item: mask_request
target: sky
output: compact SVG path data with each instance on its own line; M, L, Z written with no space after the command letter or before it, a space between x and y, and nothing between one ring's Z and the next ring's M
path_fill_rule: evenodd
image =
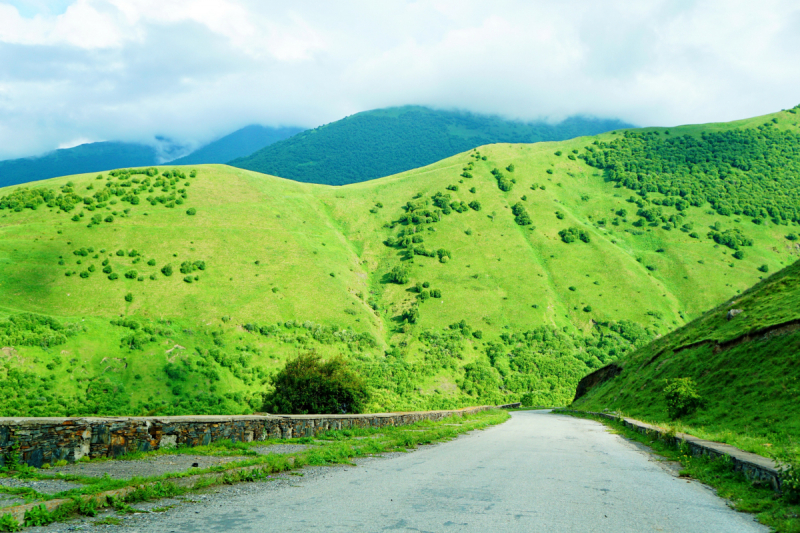
M249 124L314 127L363 110L410 104L501 115L511 119L556 121L575 114L621 119L635 124L665 126L737 119L777 111L800 103L800 4L796 1L599 1L345 0L341 1L203 0L0 0L0 159L29 156L62 147L103 140L153 143L158 135L193 148Z

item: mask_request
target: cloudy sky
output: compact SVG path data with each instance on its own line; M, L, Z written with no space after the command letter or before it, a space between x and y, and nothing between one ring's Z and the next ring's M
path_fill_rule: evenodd
M363 110L402 104L418 104L497 114L511 118L556 120L575 113L620 118L644 126L731 120L770 112L800 104L800 2L792 1L594 1L348 0L344 1L190 0L0 0L0 159L25 156L90 141L111 140L151 142L157 134L195 146L248 124L315 126Z

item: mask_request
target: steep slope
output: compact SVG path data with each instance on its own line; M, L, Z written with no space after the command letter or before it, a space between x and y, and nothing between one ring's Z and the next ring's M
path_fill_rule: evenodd
M283 140L303 131L301 128L287 127L274 128L257 125L249 125L208 144L183 157L174 160L168 163L172 165L188 165L224 163L234 159L246 156L276 142Z
M610 409L623 411L628 415L656 422L669 422L663 391L666 379L689 377L696 382L698 393L705 403L698 411L682 418L681 425L694 433L732 443L767 456L781 445L798 449L797 439L800 434L800 374L797 355L800 350L800 262L796 262L739 295L714 308L678 330L653 342L615 363L621 370L618 375L591 388L573 403L574 407L593 410Z
M155 148L145 145L120 142L98 142L83 144L69 149L60 149L38 157L0 161L0 187L7 186L72 174L106 171L110 169L131 166L144 166L157 164L158 154Z
M589 135L630 126L617 120L605 120L573 116L556 125L540 122L527 123L505 120L497 117L458 112L443 111L415 106L407 106L362 112L300 134L269 146L250 155L229 162L234 166L304 182L337 185L366 181L430 164L445 158L481 145L504 142L521 143L568 139L583 135Z
M290 356L311 348L325 355L343 353L356 363L375 390L372 409L407 409L517 400L554 404L568 402L580 377L681 324L798 258L796 216L781 203L798 189L790 173L777 175L783 188L765 187L761 165L777 152L787 169L798 162L796 111L732 123L670 129L669 139L697 139L697 150L711 150L700 184L737 144L723 146L701 133L718 132L747 140L754 130L763 151L739 156L740 169L727 174L739 187L717 190L715 181L684 195L667 185L684 175L680 165L663 175L663 193L629 178L628 142L642 144L655 155L668 148L664 129L614 133L553 143L488 145L400 175L342 187L305 184L220 165L148 169L66 177L0 191L0 301L8 320L0 325L0 341L8 364L0 373L4 414L241 412L258 408L266 379ZM741 212L745 198L750 209L773 206L772 217L752 219ZM623 166L615 170L600 168L613 160Z

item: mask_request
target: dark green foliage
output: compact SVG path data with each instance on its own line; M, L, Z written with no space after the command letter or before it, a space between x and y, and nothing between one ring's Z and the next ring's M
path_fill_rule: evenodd
M520 201L512 207L512 212L515 216L515 222L519 225L529 225L532 223L527 211L524 205Z
M666 196L670 204L680 211L692 206L700 207L708 203L720 216L743 215L757 220L772 219L776 221L800 222L800 191L797 180L800 170L800 135L772 127L771 123L757 128L708 133L703 133L700 138L689 136L663 138L653 132L625 132L623 136L609 142L596 142L581 155L592 166L605 170L607 177L627 188L641 193L658 192Z
M441 290L437 289L431 289L430 294L431 297L434 298L441 298Z
M667 405L668 414L670 418L675 419L692 413L702 406L702 400L696 390L696 386L694 382L691 378L674 378L665 380L664 395Z
M155 259L149 259L147 263L148 266L155 266L156 264L156 263Z
M551 125L544 122L522 123L508 121L493 117L410 106L364 112L299 134L271 145L248 156L230 162L235 166L305 182L341 185L373 179L424 166L478 146L500 142L533 142L568 139L578 136L603 132L623 125L615 121L575 118L570 118L559 124Z
M124 257L125 255L125 254L124 250L118 250L116 253L117 256Z
M358 413L363 411L369 399L369 391L364 380L341 355L324 362L315 352L307 352L287 362L286 366L271 379L274 390L266 395L263 408L267 412L293 414L325 414Z
M745 246L753 246L753 240L747 237L738 229L732 229L720 233L720 232L713 230L709 232L707 236L719 244L724 245L734 250L739 250L740 247Z
M513 163L510 163L506 168L506 169L509 173L513 173L515 171L515 167Z
M189 274L198 270L205 270L206 266L205 262L199 260L194 262L188 261L181 262L180 271L183 274Z
M590 243L590 236L588 232L584 230L577 227L572 227L559 231L558 235L560 236L563 242L567 243L571 243L579 240L586 243Z
M736 250L732 255L735 259L740 259L738 260L744 259L744 252L740 250Z
M114 280L118 279L119 275L116 273L113 272L108 275L108 279L113 281Z
M134 297L132 293L127 293L124 298L126 302L130 302L129 303L133 301Z
M168 264L163 267L162 267L161 271L163 275L168 277L172 275L173 273L173 269L171 265Z
M798 235L794 233L789 233L791 234L786 235L786 239L790 241L797 241L798 239Z
M557 219L561 220L565 218L565 217L564 213L560 211L556 211L555 214L557 218Z
M480 340L481 339L483 338L483 334L481 330L475 330L472 334L473 337Z
M398 284L404 284L408 283L410 279L410 275L407 268L401 264L397 266L393 267L391 271L387 275L387 281Z
M759 271L765 273L769 272L769 268L768 265L764 264L759 267L758 268Z
M13 314L6 320L0 320L0 346L38 346L44 348L64 344L68 337L75 335L80 330L80 326L71 324L64 326L58 321L52 318L29 313Z
M123 275L128 279L136 279L138 276L138 272L135 270L129 270Z
M509 179L498 169L494 168L491 172L497 180L498 188L503 191L506 192L510 191L513 187L513 182Z
M196 215L196 208L189 208L186 212L187 215L191 216Z
M402 313L401 318L402 320L412 324L416 323L419 317L419 307L415 304L413 304Z

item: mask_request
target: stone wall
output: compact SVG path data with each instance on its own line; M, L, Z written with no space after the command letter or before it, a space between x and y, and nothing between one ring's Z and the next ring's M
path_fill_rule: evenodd
M73 462L82 458L115 457L131 452L155 450L164 447L205 445L222 439L245 442L311 436L330 430L366 427L402 426L423 420L440 420L449 416L482 411L491 407L483 406L456 410L398 413L339 415L278 415L80 418L0 418L0 466L18 454L21 461L35 467L61 460Z

